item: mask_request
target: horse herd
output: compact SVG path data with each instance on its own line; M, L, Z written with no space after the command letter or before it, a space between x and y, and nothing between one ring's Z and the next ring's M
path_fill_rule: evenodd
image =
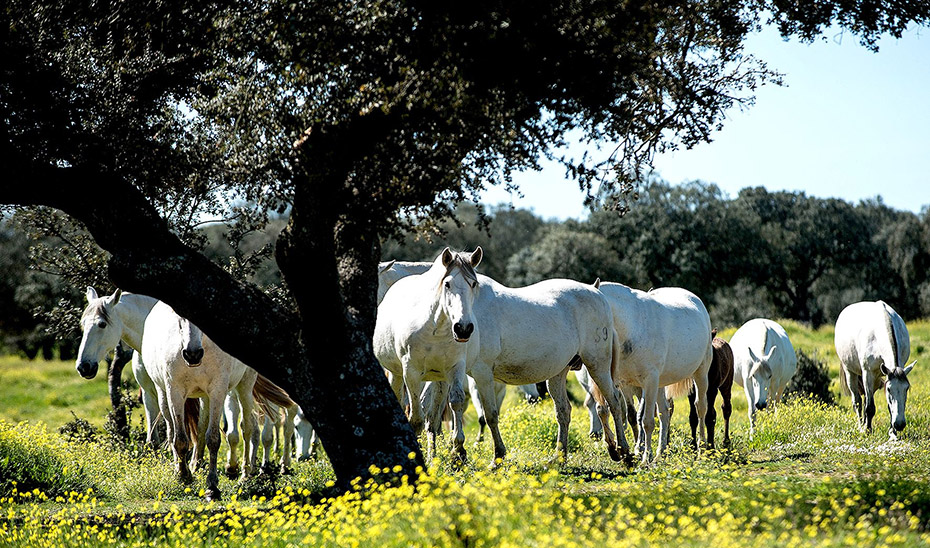
M498 423L506 384L523 385L529 393L535 383L545 382L554 404L558 423L557 458L567 458L568 432L571 410L566 385L570 370L586 390L592 437L603 437L612 460L633 462L635 454L647 466L652 460L656 411L659 416L658 455L666 451L673 398L688 394L693 447L714 447L715 401L718 390L723 397L724 445L729 445L730 392L733 380L745 389L752 436L755 429L755 413L781 398L797 366L796 354L783 327L768 319L752 319L739 328L728 343L717 336L702 300L684 288L663 288L641 291L616 283L550 279L522 288L509 288L476 271L484 255L480 246L472 253L443 250L433 262L389 262L379 264L378 311L373 340L375 354L416 433L426 429L428 458L432 458L443 419L451 410L454 454L462 460L466 455L463 417L469 391L482 427L487 426L494 441L494 466L507 454ZM262 433L266 463L276 427L283 428L282 466L289 464L291 448L287 445L295 432L300 455L308 456L313 443L312 429L284 391L218 347L194 325L154 298L118 291L102 298L89 287L76 370L86 378L94 378L99 362L121 341L134 349L132 371L142 390L149 442L159 444L157 424L164 418L179 477L188 481L206 446L209 452L206 498L219 499L217 460L223 416L229 448L228 474L238 474L239 419L245 453L241 475L256 470L260 415L265 423ZM884 383L891 421L890 436L895 437L905 426L904 410L908 388L909 335L902 319L885 302L859 302L845 308L836 322L835 345L841 361L841 385L850 395L862 428L870 430L875 411L874 394ZM626 438L626 423L635 424L633 450Z

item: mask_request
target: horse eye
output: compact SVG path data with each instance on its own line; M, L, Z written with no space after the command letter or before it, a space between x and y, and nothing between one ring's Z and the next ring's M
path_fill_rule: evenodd
M450 281L446 281L445 283L445 287L446 289L450 289L451 287L451 283Z
M473 282L471 286L473 290L474 289L477 288L478 284L478 282L476 281L474 282Z
M105 321L101 321L97 323L97 326L102 329L106 328L107 327L107 323Z

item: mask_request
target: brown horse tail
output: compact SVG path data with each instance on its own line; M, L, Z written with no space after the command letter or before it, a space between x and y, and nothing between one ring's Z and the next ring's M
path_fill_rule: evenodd
M184 424L190 439L191 440L196 440L198 436L199 426L199 421L201 410L200 400L197 398L186 398L184 408L185 417Z
M253 388L253 395L260 407L264 407L264 402L270 402L286 409L296 404L284 390L259 373ZM267 409L262 409L263 412L267 413Z

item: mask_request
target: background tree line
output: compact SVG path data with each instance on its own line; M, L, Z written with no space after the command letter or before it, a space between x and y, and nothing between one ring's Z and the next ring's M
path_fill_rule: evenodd
M753 316L786 317L817 325L833 322L844 305L860 300L884 299L908 319L930 315L930 209L917 214L893 209L874 199L854 205L842 200L811 197L801 192L770 192L762 188L747 188L729 199L715 185L697 182L674 186L658 179L642 186L638 200L624 217L610 211L596 211L586 220L548 221L525 209L460 205L454 219L384 242L382 259L433 260L444 245L464 250L480 244L486 251L481 271L510 286L527 285L546 278L563 277L586 281L598 277L644 289L663 286L688 287L704 300L716 325L736 325ZM82 305L82 288L69 283L53 269L30 268L30 254L61 255L73 237L46 238L37 244L15 223L5 222L0 231L0 304L5 312L0 321L4 350L49 357L57 343L64 358L72 356L79 339L76 320L69 325L56 325L56 313L70 302L74 315ZM268 253L285 220L275 219L263 230L243 230L235 225L216 223L201 227L199 235L205 255L265 288L279 287L282 276ZM73 335L55 340L54 330ZM63 254L83 260L73 249Z

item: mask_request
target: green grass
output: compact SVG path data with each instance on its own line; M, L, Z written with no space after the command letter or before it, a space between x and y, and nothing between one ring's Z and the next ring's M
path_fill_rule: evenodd
M568 462L553 462L556 426L551 401L526 406L514 392L507 395L501 429L510 452L500 470L488 471L492 453L490 440L474 445L476 426L472 409L465 418L470 462L459 469L444 448L436 457L430 475L421 479L418 489L369 485L340 497L318 501L333 477L325 459L297 465L293 476L258 479L248 486L223 478L224 503L205 505L199 497L203 476L187 489L175 483L167 455L133 457L93 444L65 444L54 433L61 422L71 418L70 411L23 394L39 383L84 394L74 412L100 425L107 409L105 383L80 379L69 364L38 364L8 359L2 362L0 417L48 422L50 434L25 425L0 425L0 472L20 476L20 489L0 495L0 546L119 546L294 546L494 546L749 545L913 545L930 541L930 460L930 366L921 367L930 343L930 321L909 323L913 358L917 358L907 410L908 427L901 440L889 443L886 433L888 418L883 395L879 391L874 433L860 433L846 397L831 407L800 398L760 413L756 437L750 440L743 392L734 391L733 451L695 455L688 450L687 401L678 400L669 454L649 468L627 469L609 460L603 445L587 438L588 416L582 407L573 408ZM797 349L818 353L836 379L839 364L832 347L832 327L811 331L796 323L782 322ZM2 467L5 456L25 463L15 470ZM572 381L569 388L581 399L581 388ZM24 495L32 483L43 487ZM95 386L98 403L88 391Z

